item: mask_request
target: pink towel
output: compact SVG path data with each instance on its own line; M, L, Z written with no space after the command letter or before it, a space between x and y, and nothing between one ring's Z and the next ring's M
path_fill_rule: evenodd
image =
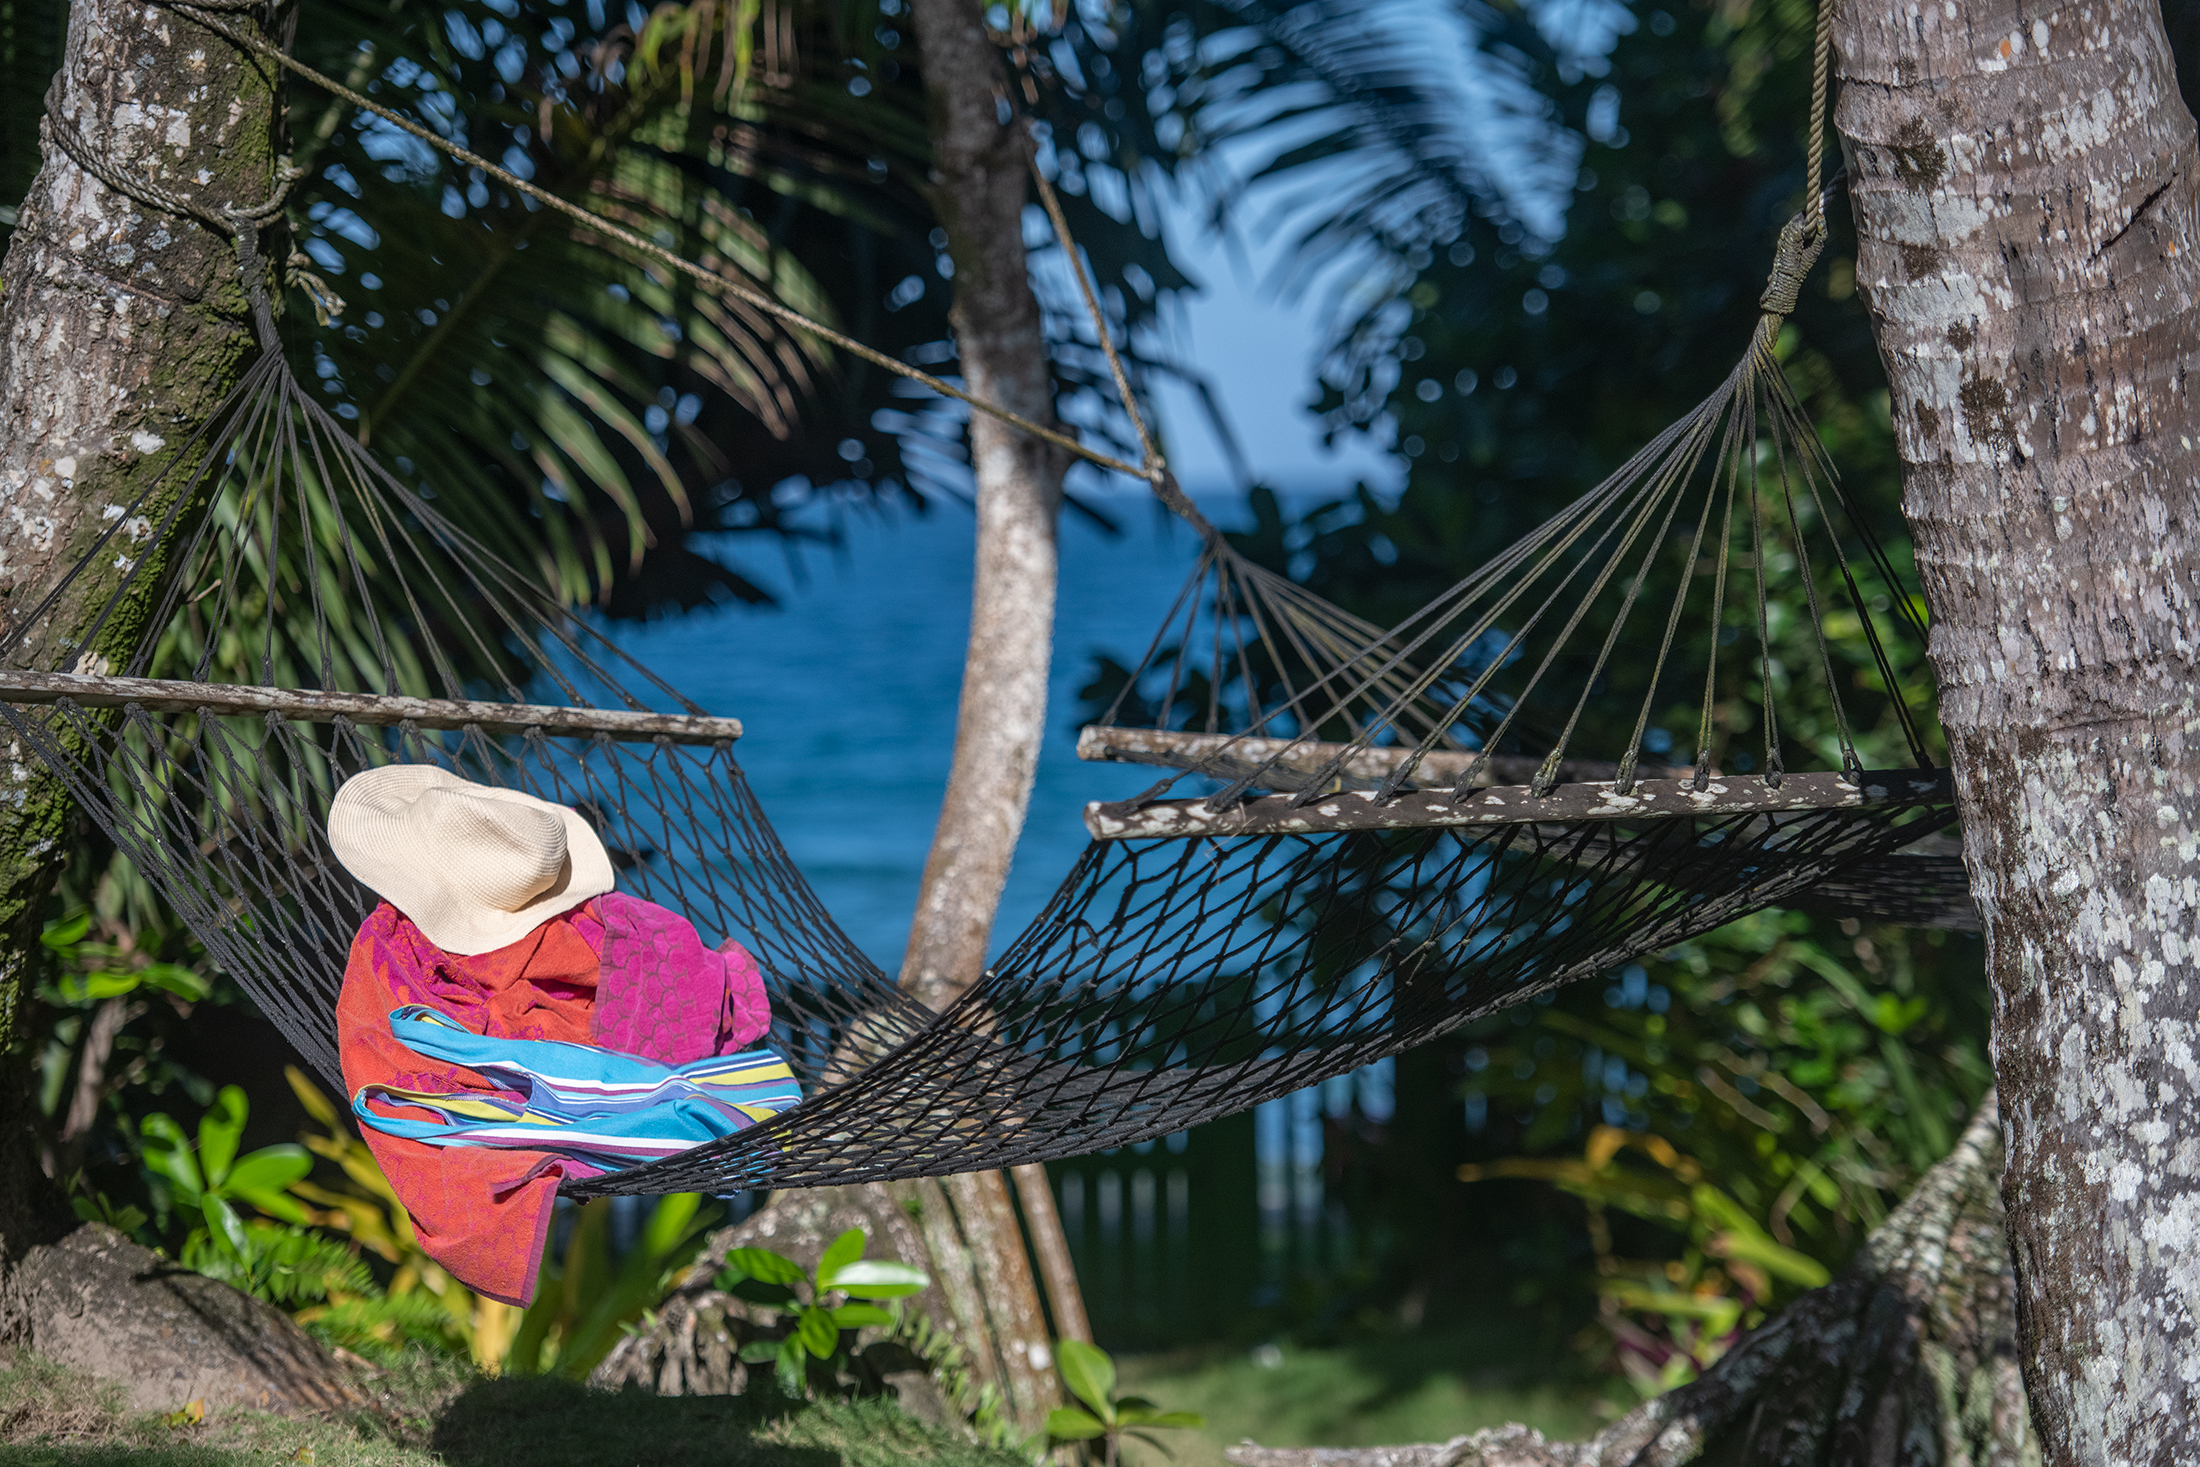
M675 913L618 891L597 899L593 905L604 932L590 1038L595 1045L673 1066L738 1051L766 1034L770 1024L768 1000L757 965L748 952L729 940L719 952L704 947L693 925Z

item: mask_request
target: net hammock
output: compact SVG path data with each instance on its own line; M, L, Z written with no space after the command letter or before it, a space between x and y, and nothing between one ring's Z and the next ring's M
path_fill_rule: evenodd
M1152 1139L1356 1069L1485 1015L1776 904L1930 917L1957 899L1924 877L1945 855L1896 854L1953 820L1952 796L1902 688L1888 639L1921 630L1890 565L1848 503L1775 358L1778 331L1824 232L1814 177L1811 211L1789 225L1750 351L1713 395L1599 486L1394 629L1375 628L1240 556L1162 471L1103 326L1100 338L1148 457L1141 469L1068 444L1092 460L1145 477L1202 533L1203 555L1177 604L1081 755L1162 766L1163 779L1136 800L1087 808L1092 841L1041 914L946 1011L919 1006L847 939L778 841L732 753L741 726L697 708L374 460L291 377L259 297L248 222L235 220L265 351L217 414L0 643L0 716L318 1071L338 1084L333 1009L352 935L376 901L331 856L324 816L343 779L390 761L424 763L575 807L599 827L626 889L754 952L773 998L773 1035L809 1098L759 1126L668 1160L566 1186L572 1195L804 1186L932 1175L1051 1159ZM1909 750L1913 768L1865 770L1849 696L1862 687ZM1784 738L1782 709L1809 690L1824 740ZM378 113L383 110L194 9L193 15ZM1678 767L1643 763L1645 749L1693 749ZM103 587L82 626L52 623ZM1759 753L1744 755L1733 731L1753 720Z
M175 463L1 643L0 714L317 1070L337 1082L332 1009L352 934L375 902L329 854L325 808L344 777L389 761L424 762L579 808L600 827L627 889L751 948L768 978L779 1046L810 1098L762 1126L666 1161L570 1186L574 1193L784 1187L936 1174L1054 1158L1155 1138L1357 1068L1486 1014L1853 874L1946 823L1953 810L1895 680L1872 603L1831 527L1841 502L1761 331L1749 357L1713 398L1614 477L1397 629L1377 630L1244 559L1210 529L1197 573L1086 753L1171 766L1142 799L1087 810L1095 838L1043 912L955 1004L938 1014L911 1001L841 932L779 843L732 753L740 728L686 701L366 454L268 351ZM1768 691L1761 772L1721 773L1706 712L1691 768L1648 767L1635 759L1689 650L1701 647L1705 709L1738 677L1782 689L1769 624L1799 588L1824 655L1815 671L1834 708L1833 770L1790 772ZM1859 765L1814 579L1834 564L1920 767L1876 774ZM80 578L121 569L93 616L32 668L21 654ZM1624 696L1634 740L1607 768L1574 757L1571 738ZM1716 632L1745 579L1762 645L1724 649ZM1672 600L1646 616L1655 566L1685 558ZM1653 657L1626 639L1636 621L1652 626ZM92 648L135 647L111 667Z

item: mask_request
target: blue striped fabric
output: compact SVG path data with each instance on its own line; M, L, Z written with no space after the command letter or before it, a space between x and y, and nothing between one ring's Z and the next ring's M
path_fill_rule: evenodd
M749 1127L799 1102L802 1093L786 1062L772 1050L758 1048L670 1067L612 1051L564 1042L499 1039L475 1034L433 1008L409 1004L390 1013L392 1034L421 1056L478 1070L516 1092L513 1099L475 1093L437 1094L380 1084L364 1086L352 1099L360 1123L387 1134L443 1146L499 1147L559 1153L606 1171L668 1156ZM369 1107L371 1102L418 1107L442 1118L434 1121L384 1115Z

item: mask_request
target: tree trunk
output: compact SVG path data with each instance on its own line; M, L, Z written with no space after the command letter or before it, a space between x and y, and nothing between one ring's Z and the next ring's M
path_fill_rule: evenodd
M1860 1255L1832 1284L1806 1294L1739 1342L1697 1380L1647 1402L1585 1443L1552 1442L1525 1426L1504 1426L1437 1443L1351 1449L1234 1447L1226 1454L1241 1467L1677 1467L1690 1463L1751 1467L1827 1464L1831 1467L2025 1467L2040 1460L2027 1426L2024 1392L2017 1367L2015 1293L1998 1194L2003 1142L1994 1101L1989 1096L1954 1149L1870 1237Z
M901 978L906 990L931 1007L944 1008L982 975L996 911L1028 806L1044 732L1057 573L1056 526L1065 461L1060 452L981 413L971 423L977 526L972 618L947 792L924 874ZM1040 309L1027 275L1022 220L1029 179L1028 143L1001 105L1001 60L975 0L914 0L913 14L932 114L933 206L947 228L954 273L953 323L964 380L973 394L1041 423L1053 423L1051 369ZM1029 1167L1014 1178L1025 1203L1022 1225L1005 1175L986 1171L882 1189L844 1205L876 1213L899 1202L919 1210L926 1265L936 1280L927 1305L957 1340L979 1382L995 1386L1023 1431L1035 1434L1059 1397L1046 1315L1022 1229L1028 1224L1061 1336L1090 1338L1044 1167ZM621 1347L599 1378L726 1390L698 1352L713 1335L668 1310L653 1330ZM773 1214L714 1237L704 1256L712 1261L740 1240L796 1228L789 1219L813 1211L817 1201L796 1194L773 1204ZM699 1282L702 1309L718 1308Z
M178 453L191 430L207 420L257 351L231 243L199 221L147 205L112 188L79 165L48 132L41 170L21 206L0 281L0 619L10 630ZM280 145L275 86L267 66L179 13L135 0L76 0L47 128L64 129L116 174L213 210L260 205L270 197ZM26 1147L16 1016L70 828L71 807L58 781L13 742L0 758L7 799L0 807L0 1056L0 1212L0 1257L51 1229L52 1211ZM118 555L29 630L16 665L43 666L79 641L123 574ZM85 658L90 667L138 641L145 607L121 607ZM123 555L150 530L127 522Z
M1839 9L1840 128L1848 148L1859 243L1857 268L1885 359L1963 824L1966 862L1984 924L1995 1000L1994 1056L2010 1139L2005 1195L2020 1295L2024 1371L2049 1463L2200 1461L2200 1070L2195 1069L2196 909L2200 909L2200 640L2197 422L2188 359L2200 335L2200 161L2154 0L2035 4L1973 0L1964 6Z
M1026 814L1044 733L1057 577L1056 531L1065 463L1060 451L981 413L971 423L977 523L972 617L949 781L924 874L901 977L904 988L932 1007L943 1008L981 976L998 904ZM934 208L946 227L955 270L952 320L965 384L974 395L1041 423L1053 423L1051 369L1039 306L1027 275L1022 223L1029 178L1029 143L1003 102L1001 54L986 34L979 0L913 0L913 15L931 110ZM1058 1400L1045 1316L1005 1176L990 1171L948 1178L944 1184L966 1226L977 1229L972 1256L994 1316L1003 1385L1020 1419L1035 1430ZM1057 1237L1040 1241L1041 1256L1067 1255L1051 1207L1030 1217L1035 1233L1052 1225Z

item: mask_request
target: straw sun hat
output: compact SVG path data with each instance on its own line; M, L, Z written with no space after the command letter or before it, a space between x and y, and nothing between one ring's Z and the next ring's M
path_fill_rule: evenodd
M340 788L331 804L327 831L335 856L353 876L404 914L437 946L456 955L478 955L511 944L551 917L615 888L614 870L600 838L576 811L523 793L471 783L432 765L390 765L357 774Z

